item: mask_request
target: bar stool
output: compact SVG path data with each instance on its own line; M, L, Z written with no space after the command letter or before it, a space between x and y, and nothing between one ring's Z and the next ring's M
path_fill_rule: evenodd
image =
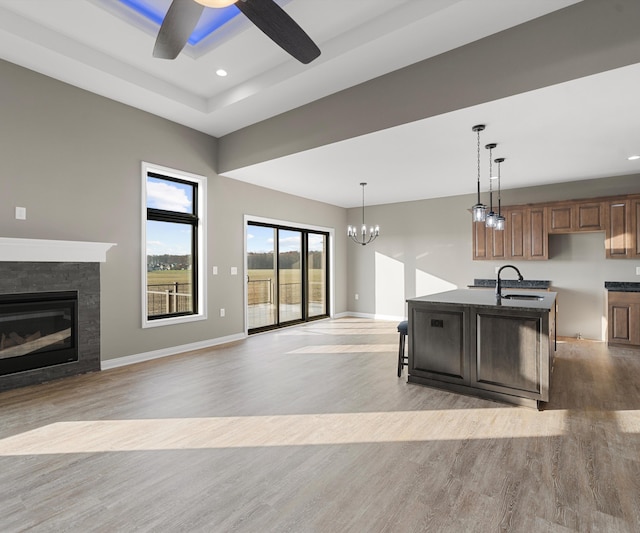
M404 320L398 324L397 329L400 335L399 340L398 367L398 377L401 377L403 367L408 365L408 357L405 353L406 337L408 334L408 320Z

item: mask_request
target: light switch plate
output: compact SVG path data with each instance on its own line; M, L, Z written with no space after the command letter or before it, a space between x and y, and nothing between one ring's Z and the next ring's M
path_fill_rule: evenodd
M213 266L212 269L212 274L214 275L218 275L218 268L217 266Z
M636 275L640 275L640 267L636 267Z
M26 208L24 207L16 207L15 210L15 218L18 220L26 220Z

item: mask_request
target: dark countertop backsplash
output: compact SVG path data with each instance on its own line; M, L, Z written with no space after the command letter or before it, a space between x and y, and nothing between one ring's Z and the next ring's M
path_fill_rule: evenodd
M621 292L640 292L640 283L636 282L621 282L605 281L604 286L608 291Z
M516 279L501 279L501 284L503 288L548 289L552 283L548 280L527 280L519 281ZM469 288L494 288L496 284L496 279L474 279L474 285L468 285Z

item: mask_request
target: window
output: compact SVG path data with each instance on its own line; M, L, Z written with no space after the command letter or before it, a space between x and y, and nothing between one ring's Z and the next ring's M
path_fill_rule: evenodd
M205 280L205 249L206 181L205 177L143 163L142 167L143 187L143 214L142 237L143 263L142 267L143 277L142 288L143 328L183 322L206 319Z

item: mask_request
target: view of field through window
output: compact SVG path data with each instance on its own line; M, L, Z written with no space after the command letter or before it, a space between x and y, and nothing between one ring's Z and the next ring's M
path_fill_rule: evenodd
M249 329L270 326L280 323L312 317L326 315L326 235L258 225L249 225L247 233L247 301L249 308ZM304 288L303 265L302 259L306 248L306 292Z
M197 190L197 184L148 173L146 184L147 213L146 230L146 260L147 264L146 281L147 316L151 318L179 314L195 313L194 304L194 253L197 218L196 208L194 202Z

